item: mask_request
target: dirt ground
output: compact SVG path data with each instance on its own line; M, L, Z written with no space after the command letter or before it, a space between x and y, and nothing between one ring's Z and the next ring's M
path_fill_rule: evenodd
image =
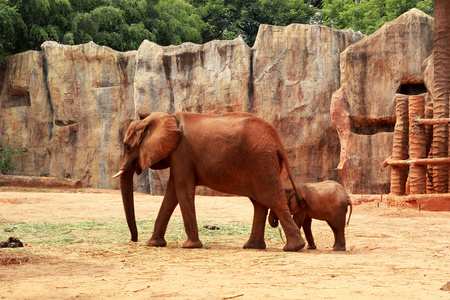
M0 248L0 257L17 259L0 265L0 299L112 299L130 297L141 299L380 299L450 299L450 290L441 289L450 279L450 212L431 212L392 208L376 201L354 206L352 218L346 230L347 252L332 252L333 236L325 222L313 221L312 227L318 249L289 253L283 252L281 239L267 241L267 250L245 250L241 248L248 237L232 237L222 236L208 237L207 247L200 249L183 249L179 247L184 240L169 240L166 248L150 248L144 245L152 232L140 232L140 241L136 243L127 242L94 246L84 243L50 247L29 243L23 248ZM86 220L125 220L119 191L85 190L76 193L0 190L0 225L10 222L76 222ZM218 222L252 223L253 207L247 198L204 197L196 196L197 220L214 220ZM137 219L155 219L162 197L135 194ZM0 237L2 241L12 235L0 227ZM178 207L173 218L182 219Z

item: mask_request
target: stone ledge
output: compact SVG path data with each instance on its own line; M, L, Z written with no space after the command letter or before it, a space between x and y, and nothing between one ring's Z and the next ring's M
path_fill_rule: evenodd
M0 175L0 186L9 186L30 187L53 188L73 189L77 189L82 188L82 181L78 180L66 178L50 177L26 176L4 175Z

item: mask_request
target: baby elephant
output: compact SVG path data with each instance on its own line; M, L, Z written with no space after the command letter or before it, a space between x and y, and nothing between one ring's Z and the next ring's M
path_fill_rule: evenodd
M286 197L290 210L295 222L300 229L302 226L308 243L308 249L316 249L311 229L311 224L312 218L326 221L333 231L335 239L333 250L338 251L346 251L345 233L347 206L350 206L350 211L347 223L348 226L352 212L352 203L350 198L342 185L334 181L329 180L324 182L303 184L296 184L298 191L305 201L307 205L306 210L301 210L298 203L299 200L292 189L285 189ZM269 224L273 227L278 227L278 220L274 212L270 210L269 219Z

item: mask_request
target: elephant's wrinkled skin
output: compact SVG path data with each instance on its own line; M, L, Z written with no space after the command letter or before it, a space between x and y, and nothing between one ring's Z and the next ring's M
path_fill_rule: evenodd
M303 184L297 184L296 186L299 193L305 202L307 206L306 210L302 209L298 206L298 199L292 189L286 189L285 191L290 210L294 217L294 220L299 228L303 227L304 232L308 243L308 249L316 249L311 229L311 223L312 219L316 219L326 221L333 231L335 239L333 250L338 251L346 251L345 232L347 208L350 205L350 211L347 223L349 223L353 206L350 198L342 185L334 181L329 180L324 182ZM269 224L273 227L278 227L277 215L271 210L269 217Z
M297 251L304 247L305 243L290 213L281 183L280 176L284 164L292 184L294 184L286 153L279 136L273 126L262 119L248 113L232 113L216 116L183 112L179 112L172 115L164 113L157 113L149 115L140 115L141 119L130 124L124 140L124 150L119 173L113 177L120 177L120 184L126 217L133 242L138 240L134 211L133 184L133 173L140 174L145 168L161 169L170 167L170 175L166 192L155 225L153 235L146 245L153 246L166 246L164 237L169 220L178 203L182 213L187 239L181 247L196 248L203 246L199 239L194 202L196 185L204 185L217 191L250 197L254 207L254 216L251 234L244 248L264 249L266 247L264 239L265 222L269 208L276 212L287 237L284 251Z

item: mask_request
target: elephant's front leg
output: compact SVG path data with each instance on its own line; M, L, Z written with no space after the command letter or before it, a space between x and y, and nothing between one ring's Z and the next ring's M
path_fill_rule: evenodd
M264 239L265 224L268 210L268 208L259 203L252 199L250 199L254 207L254 215L251 233L249 240L246 243L243 248L246 249L265 249L266 245Z
M174 210L178 204L173 177L171 173L168 183L165 195L158 214L157 218L155 222L154 229L152 236L146 243L149 246L159 247L163 247L167 245L165 238L164 238L168 223L172 214Z
M311 229L312 218L305 218L302 226L308 243L308 249L312 249L312 250L317 248L315 244ZM299 228L301 227L300 225ZM295 221L295 218L294 219Z

